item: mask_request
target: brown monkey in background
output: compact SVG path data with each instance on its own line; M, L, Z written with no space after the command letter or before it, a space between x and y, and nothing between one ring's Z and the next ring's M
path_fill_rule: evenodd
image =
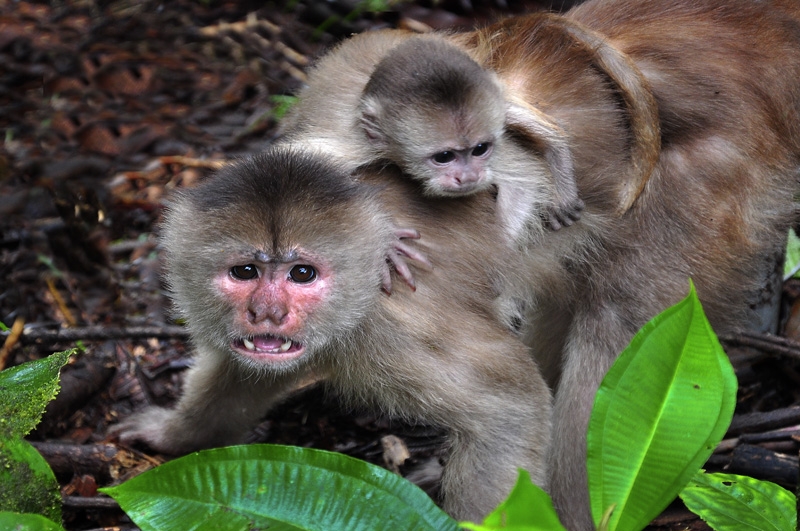
M449 453L442 475L443 508L458 518L478 520L500 502L514 484L519 466L528 470L536 482L544 484L546 451L550 430L550 394L526 346L498 320L492 306L498 281L516 272L501 254L503 242L495 223L493 200L486 192L456 201L422 197L398 171L367 169L358 182L325 157L285 145L223 169L216 177L178 195L169 207L162 230L168 283L176 306L191 334L196 360L185 381L183 394L174 410L152 407L126 421L116 430L123 442L141 441L161 452L179 454L202 448L240 442L265 413L310 374L324 380L346 400L406 420L447 428ZM416 272L416 293L401 283L390 298L380 292L385 258L394 237L392 228L397 224L427 227L421 251L431 253L434 270Z
M454 37L486 68L495 71L510 93L532 104L567 133L579 192L586 205L581 221L568 231L537 234L526 249L526 280L508 291L526 302L523 334L555 392L554 425L549 488L566 527L580 531L591 529L585 466L585 432L594 395L609 366L644 322L686 295L691 276L713 328L723 335L757 323L749 305L759 301L774 256L784 248L787 227L794 220L800 153L800 3L787 1L703 0L590 0L562 16L542 14L511 18L473 33ZM647 100L657 102L656 122ZM607 73L610 66L618 70L615 80ZM633 90L619 91L623 79Z

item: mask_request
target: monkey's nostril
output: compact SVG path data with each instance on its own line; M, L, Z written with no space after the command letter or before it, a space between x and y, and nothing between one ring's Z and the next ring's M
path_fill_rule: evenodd
M268 308L266 317L275 324L281 324L288 313L285 307L279 306L273 306Z

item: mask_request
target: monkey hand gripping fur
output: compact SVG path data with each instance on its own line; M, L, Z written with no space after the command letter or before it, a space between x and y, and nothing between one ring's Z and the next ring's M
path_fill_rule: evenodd
M449 433L448 454L441 485L443 507L457 518L478 520L499 503L514 484L519 466L528 470L537 483L544 485L546 452L550 431L550 394L526 346L498 319L494 307L498 286L516 273L515 263L504 256L502 239L494 221L494 201L488 192L455 201L421 196L413 185L392 169L362 171L357 181L328 159L286 145L225 168L218 176L179 194L168 207L162 231L167 280L178 312L190 331L197 361L187 374L182 395L174 409L152 407L124 421L116 431L123 443L142 442L161 452L179 454L202 448L242 442L246 432L309 373L321 378L347 401L414 422L445 427ZM418 242L422 253L430 254L433 268L416 272L416 292L399 282L391 298L380 292L387 253L395 238L394 226L426 226L425 238Z
M383 269L382 278L382 288L385 293L391 296L392 290L391 272L392 268L408 287L415 291L416 286L412 272L405 258L411 259L418 265L416 266L430 269L432 266L426 256L413 246L403 241L405 239L419 239L421 235L416 229L408 228L394 228L394 234L395 238L388 252L386 260L387 264Z

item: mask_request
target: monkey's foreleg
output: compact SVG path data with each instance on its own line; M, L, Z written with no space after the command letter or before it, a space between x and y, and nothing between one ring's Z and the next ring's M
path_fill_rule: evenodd
M159 452L178 455L205 448L241 443L247 433L273 405L294 389L299 378L295 374L280 376L266 375L242 368L232 361L227 353L199 349L195 365L189 371L185 380L183 394L174 409L151 407L126 419L111 430L125 444L140 442Z
M485 384L490 378L463 387L470 390L470 396L463 399L457 395L451 397L453 404L461 405L462 409L451 414L450 448L442 479L443 509L456 518L479 522L502 502L516 482L520 468L528 471L533 482L544 488L547 480L546 460L550 439L551 399L549 390L533 364L516 364L520 379L506 379L502 386Z

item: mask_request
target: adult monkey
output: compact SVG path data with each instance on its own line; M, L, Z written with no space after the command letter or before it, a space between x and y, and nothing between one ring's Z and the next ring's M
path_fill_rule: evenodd
M758 300L769 259L784 246L786 230L794 216L794 197L800 160L800 52L799 3L783 1L678 0L674 1L592 0L563 15L539 14L511 18L474 32L449 37L485 68L495 71L511 95L532 107L568 137L579 192L586 205L582 220L568 230L552 234L538 229L535 217L528 220L530 230L515 244L525 252L519 266L527 272L522 283L509 286L507 293L525 306L523 333L555 391L554 437L550 465L550 489L565 524L575 530L591 529L585 467L585 430L594 394L607 369L638 328L660 311L684 297L691 276L713 326L720 334L739 329L754 318L747 305ZM301 127L325 129L312 116L327 99L332 113L348 112L359 91L345 76L331 76L335 89L316 83L313 75L296 112L307 117ZM535 143L508 132L524 161L518 164L510 154L502 156L510 172L542 154ZM347 42L318 64L317 73L342 60ZM357 36L380 43L382 36ZM401 38L393 31L383 41Z
M376 185L354 180L341 166L313 151L281 146L230 166L211 179L176 196L168 209L162 231L167 277L175 304L190 330L196 360L186 379L182 395L174 409L152 407L126 420L115 429L123 443L140 441L161 452L179 454L203 448L242 442L249 429L311 373L337 390L344 400L414 422L446 428L448 451L441 484L442 506L457 518L479 520L508 494L522 466L539 485L546 483L545 462L550 432L551 395L526 347L496 316L492 304L500 280L515 275L515 264L502 257L503 238L494 220L494 204L488 193L453 201L422 197L396 170L365 169L361 181L379 180ZM434 270L416 271L417 292L400 282L390 297L381 292L386 253L393 244L395 224L429 227L419 248L430 255ZM477 223L484 227L473 235Z
M800 156L800 4L796 2L755 2L722 0L643 2L632 0L594 0L578 6L565 16L537 15L510 19L460 38L486 68L494 69L511 90L550 117L569 135L579 192L586 205L582 220L567 231L540 234L528 247L528 279L511 292L528 295L524 334L555 391L554 428L549 488L566 527L575 530L591 529L585 466L585 432L593 397L602 377L637 329L649 319L687 294L687 278L692 277L709 318L717 333L730 333L756 319L748 305L759 300L770 258L784 246L786 229L794 218ZM625 148L637 145L637 120L625 98L597 67L597 52L607 46L619 50L631 60L630 80L641 74L657 103L660 152L651 173L646 170L650 161ZM650 175L631 207L620 215L617 205L626 204L625 177L633 162Z

